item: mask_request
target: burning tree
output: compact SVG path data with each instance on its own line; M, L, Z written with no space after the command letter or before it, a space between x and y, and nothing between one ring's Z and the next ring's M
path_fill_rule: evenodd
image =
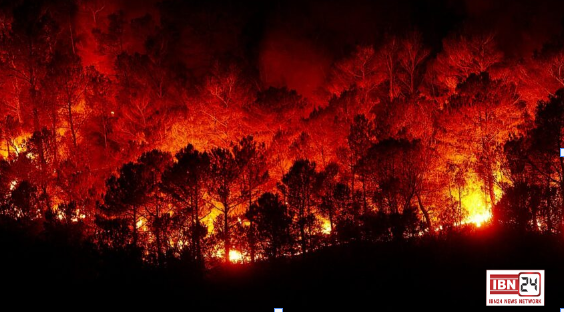
M471 75L468 80L457 88L457 94L451 97L442 117L441 122L441 133L440 140L452 148L446 155L452 159L451 163L461 164L465 161L469 161L475 174L483 182L483 190L489 201L488 207L493 206L497 201L496 190L500 188L498 183L502 180L501 169L503 146L511 137L521 135L521 128L527 119L525 112L525 106L516 93L514 86L499 80L492 80L486 72L479 75Z

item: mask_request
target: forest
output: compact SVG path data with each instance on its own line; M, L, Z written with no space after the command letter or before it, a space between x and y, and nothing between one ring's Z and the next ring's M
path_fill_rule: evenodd
M342 4L301 3L144 1L140 2L94 0L50 1L0 1L0 241L8 246L14 237L35 243L79 247L101 259L125 259L151 269L185 267L193 278L204 272L245 264L277 263L361 245L392 246L442 238L494 228L551 238L564 235L564 160L558 155L564 139L564 20L557 3L524 2L507 13L521 16L518 22L504 18L486 24L482 19L499 13L509 1L475 9L468 3L398 1L395 5L353 1L349 10ZM421 17L428 11L435 23ZM336 27L339 18L349 26Z

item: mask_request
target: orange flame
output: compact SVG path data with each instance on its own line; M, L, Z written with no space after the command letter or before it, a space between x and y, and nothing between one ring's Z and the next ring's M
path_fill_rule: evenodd
M243 255L239 251L235 250L230 250L229 253L229 261L232 263L242 263L243 259Z

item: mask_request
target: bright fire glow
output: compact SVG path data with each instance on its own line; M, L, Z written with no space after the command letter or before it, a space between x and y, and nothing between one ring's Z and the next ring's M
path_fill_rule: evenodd
M147 227L145 218L141 217L140 217L136 223L137 230L138 229L139 229L143 231L147 231Z
M242 253L239 251L235 249L231 249L229 252L229 261L232 263L243 263L245 259ZM222 251L221 249L215 252L215 257L219 259L223 259L225 254L223 249Z
M25 133L13 139L9 142L10 148L10 154L18 156L25 148L25 142L31 137L31 133ZM0 155L5 158L8 158L9 154L8 153L8 149L4 147L3 146L0 150Z
M241 263L243 259L243 257L241 253L239 251L235 250L230 250L229 253L229 261L233 263Z
M466 220L467 223L472 223L476 225L477 227L481 227L481 225L490 221L492 216L490 211L481 214L477 214L469 216Z
M331 225L329 220L327 219L322 219L322 233L327 235L331 233Z
M462 205L467 213L467 215L461 223L462 224L467 224L471 223L478 227L482 227L482 224L488 223L491 219L492 215L491 210L491 205L488 199L478 184L472 184L468 187L469 193L462 198ZM500 190L495 190L495 194L497 198L501 197Z

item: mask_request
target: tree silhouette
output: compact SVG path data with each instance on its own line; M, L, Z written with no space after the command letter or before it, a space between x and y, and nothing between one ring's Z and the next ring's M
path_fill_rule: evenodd
M248 206L247 210L251 211L250 208L254 200L258 195L257 189L262 185L267 182L268 176L267 161L265 152L266 148L264 143L258 143L254 141L252 136L247 136L240 141L239 144L233 147L233 154L237 163L240 176L239 177L241 184L241 197L247 200ZM255 234L253 214L246 214L249 221L248 235L250 250L250 257L252 262L254 262L255 256Z
M107 181L107 191L104 197L104 204L101 208L106 214L128 220L129 225L132 230L132 240L131 244L135 248L139 247L139 231L151 216L158 218L161 214L157 197L158 188L163 170L170 161L170 155L154 150L142 155L136 163L130 162L121 167L119 172L119 176L112 176ZM157 230L156 237L160 236Z
M540 102L537 108L535 123L535 127L531 129L527 141L523 142L518 154L515 155L521 155L531 171L535 173L540 181L545 181L546 189L549 190L551 186L559 188L559 202L558 204L560 217L564 218L564 160L555 156L555 152L563 145L562 129L564 128L564 89L560 89L547 101ZM564 219L558 220L561 232Z
M322 214L328 218L332 239L334 239L334 229L338 216L342 210L347 210L346 195L347 190L343 189L347 186L337 182L337 175L339 172L339 166L335 163L331 163L325 167L323 171L319 173L319 177L321 185L320 193L321 201L319 207Z
M427 210L421 200L422 184L426 165L422 156L421 146L419 142L411 142L404 140L393 140L389 139L373 145L368 152L366 157L361 160L363 167L367 168L373 177L374 193L374 201L381 210L391 215L391 219L392 225L403 226L402 215L408 215L412 213L405 211L413 209L413 202L416 201L427 224L428 229L432 231L431 219ZM403 235L403 230L400 230L395 237Z
M291 213L294 217L294 222L297 224L298 230L297 236L301 246L301 252L304 256L310 247L309 244L312 232L312 226L314 217L312 209L313 207L313 197L315 190L316 177L317 175L315 162L311 162L306 159L301 159L296 161L282 179L286 192L285 196Z
M163 173L162 184L164 191L170 194L179 208L181 223L188 222L189 224L190 252L192 257L203 266L202 241L208 229L202 223L202 219L210 213L209 205L205 198L207 182L210 177L210 160L209 155L205 152L200 152L191 145L188 145L176 154L176 162Z
M210 174L211 190L211 196L220 204L215 207L222 213L222 235L224 251L224 259L225 263L229 263L229 253L231 249L230 225L230 220L234 210L241 200L240 194L237 190L239 173L236 159L230 150L221 148L215 148L210 152L211 168Z
M289 231L291 220L287 213L287 207L281 201L278 195L268 192L262 194L258 200L251 206L250 211L253 211L254 217L257 227L258 236L266 254L269 258L273 259L278 257L284 249L290 242Z
M362 200L363 214L367 213L368 206L367 197L367 177L365 168L362 168L360 161L365 155L373 140L374 131L372 123L363 115L356 115L350 127L350 131L348 137L348 143L351 153L351 173L352 171L351 180L351 189L353 193L356 191L355 186L355 177L359 175L362 188Z

